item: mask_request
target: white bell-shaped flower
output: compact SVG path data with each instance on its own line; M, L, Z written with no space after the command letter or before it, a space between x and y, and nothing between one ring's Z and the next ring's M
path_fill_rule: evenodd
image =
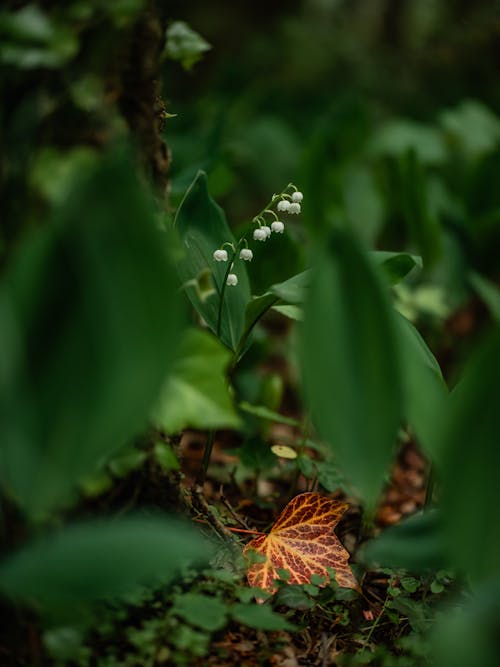
M228 259L228 254L226 250L224 249L216 249L218 250L214 251L213 256L214 260L220 262L226 262Z
M283 222L279 221L275 221L271 224L271 228L272 232L277 233L283 233L285 227Z
M298 203L302 202L303 198L303 193L299 191L295 191L291 196L292 202L297 203Z
M286 199L283 199L278 202L277 206L277 210L280 212L285 212L289 211L290 206L290 202Z
M266 225L261 227L261 229L265 232L266 236L266 238L269 238L271 235L271 229L269 226Z
M301 211L301 207L300 203L296 202L294 202L290 204L288 211L291 214L299 214Z
M247 248L243 248L240 252L239 256L241 260L247 261L251 261L253 257L253 253L251 249Z
M253 233L253 236L254 240L263 241L265 241L267 237L267 233L263 227L258 227L260 228L255 229Z
M237 275L233 273L229 273L227 277L226 284L229 286L236 286L238 283L238 279Z

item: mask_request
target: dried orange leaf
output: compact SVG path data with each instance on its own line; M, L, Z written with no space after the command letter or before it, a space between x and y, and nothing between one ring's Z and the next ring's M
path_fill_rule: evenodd
M348 564L349 554L332 531L349 505L325 497L317 493L303 493L292 499L278 517L269 534L257 537L245 546L244 554L255 551L265 557L264 561L251 563L247 572L249 586L261 588L273 594L277 589L275 580L279 578L278 569L286 570L291 574L286 583L293 584L301 584L310 583L312 574L323 576L325 586L329 581L329 569L334 568L336 580L339 586L359 590L359 586Z

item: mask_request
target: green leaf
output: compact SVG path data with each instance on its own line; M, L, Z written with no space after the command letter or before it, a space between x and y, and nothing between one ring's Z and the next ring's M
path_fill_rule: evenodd
M305 311L305 317L302 329L302 365L306 396L319 432L330 445L336 461L348 480L367 503L374 503L381 488L392 457L403 409L400 372L392 314L386 296L376 271L363 251L349 234L339 230L334 234L319 258Z
M7 357L0 364L0 477L5 488L32 514L40 514L68 500L77 481L94 471L98 464L143 428L153 403L173 361L180 336L180 314L175 276L167 255L169 236L155 226L151 200L142 190L128 155L119 152L102 158L55 210L53 221L26 238L13 258L0 289L0 344Z
M240 421L234 409L226 376L226 369L230 362L232 355L211 333L190 328L186 334L181 348L180 355L153 411L153 420L156 425L168 433L176 433L189 427L200 429L235 428L240 427Z
M446 146L441 132L434 127L402 119L396 119L388 123L377 131L370 150L377 155L387 155L397 157L401 157L414 150L418 158L423 164L439 164L445 162L447 155Z
M479 589L475 591L465 605L448 608L434 625L431 639L432 655L437 666L444 667L498 667L498 619L500 615L500 580L497 578L489 581Z
M182 21L173 21L167 29L166 34L166 42L164 56L176 61L180 62L184 69L189 70L200 60L205 52L211 49L211 45L198 33L193 30L188 24Z
M280 630L294 630L295 626L288 621L282 616L272 610L269 606L261 604L242 604L234 604L230 609L230 614L235 620L244 625L259 630L277 631Z
M76 33L68 26L58 23L35 5L28 5L15 12L8 13L4 12L0 13L0 62L22 69L28 69L44 67L49 68L59 67L65 64L77 53L79 45Z
M286 606L293 609L304 610L310 609L315 605L315 601L307 594L302 586L294 584L289 584L279 589L276 598L278 604Z
M439 447L439 428L448 399L448 392L438 363L421 336L414 326L398 312L394 311L394 319L401 356L404 388L405 416L417 435L418 439L433 460L438 455Z
M441 499L445 521L444 525L449 555L453 562L474 579L482 580L499 572L500 532L494 491L497 487L498 470L500 470L500 449L498 445L498 398L500 394L500 331L498 327L483 344L467 366L463 378L451 395L451 406L446 416L441 438L440 457L438 461L441 485Z
M243 400L239 405L240 409L247 413L257 417L278 423L285 424L291 426L300 426L300 422L297 420L280 414L264 406L254 406Z
M238 354L240 355L245 351L250 334L256 324L271 307L277 307L277 305L289 305L300 304L304 301L310 281L311 274L308 270L294 276L288 280L271 286L264 294L253 298L248 302L245 312L245 327L238 348Z
M417 266L422 266L421 259L417 256L413 256L407 253L396 253L390 252L376 251L371 253L374 258L379 264L380 269L387 280L389 284L397 284L404 278Z
M256 436L245 441L239 449L235 451L243 465L252 470L259 471L270 469L276 465L276 457L272 452L269 445L260 436Z
M378 565L384 567L404 568L416 572L428 569L438 569L448 564L445 553L442 535L442 523L436 511L416 514L394 526L387 529L377 538L365 545L359 555L362 562Z
M227 619L227 608L225 604L218 599L207 595L192 593L183 594L175 596L172 612L196 627L212 632L221 629L226 625Z
M303 321L303 311L300 307L293 305L276 305L271 308L277 312L293 320L298 321Z
M77 617L84 606L96 601L120 596L139 584L171 579L187 561L205 561L210 555L211 547L191 526L169 518L128 517L110 520L106 519L73 525L29 544L3 561L0 567L0 591L15 599L37 604L44 612L60 620Z
M477 294L486 305L490 312L496 323L500 325L500 290L497 285L475 272L471 272L469 276L469 280L473 288Z
M213 252L225 243L236 243L228 226L222 209L213 201L208 192L206 174L200 171L186 193L177 212L175 224L183 242L185 256L179 265L179 272L188 296L193 305L215 334L217 331L220 298L228 263L216 262L213 258ZM245 328L245 308L250 299L250 291L245 262L236 257L233 271L238 277L238 285L224 289L220 337L223 343L235 351Z
M444 111L441 115L440 123L448 135L464 152L470 159L476 159L494 151L500 142L500 119L487 107L478 101L474 100L463 100L458 107Z
M401 200L402 212L410 235L417 246L422 257L424 267L432 266L442 253L442 231L438 220L429 203L427 174L423 170L422 162L418 159L416 150L412 150L402 157L399 163L399 189Z

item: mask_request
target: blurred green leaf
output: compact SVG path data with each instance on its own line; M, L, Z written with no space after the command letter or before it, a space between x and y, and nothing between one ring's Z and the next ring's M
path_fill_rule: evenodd
M154 409L152 418L155 424L168 433L177 433L189 427L201 429L236 428L240 427L240 421L234 409L225 372L231 360L231 353L209 332L193 329L189 329L185 335L179 357Z
M58 23L38 6L31 3L12 13L4 12L0 13L0 62L8 64L23 69L29 69L42 67L53 68L62 66L78 52L79 44L75 32L68 26Z
M445 520L444 525L450 559L473 579L483 581L488 577L499 573L500 567L498 556L500 552L500 525L498 521L496 495L498 472L500 468L500 449L498 445L498 398L500 394L500 330L496 329L480 348L468 364L461 381L451 394L451 404L446 416L441 434L440 456L438 460L441 484L441 499Z
M247 413L260 418L292 426L300 426L300 422L297 420L280 414L266 407L267 406L252 405L245 401L244 401L239 404L240 409Z
M498 578L490 581L480 589L475 590L472 597L462 606L454 605L444 609L433 629L432 638L432 654L436 665L443 667L497 667L499 654L498 647L500 608L500 583Z
M77 147L64 153L51 147L41 149L34 159L30 173L30 180L32 185L53 204L62 204L70 191L78 182L82 174L96 164L98 160L97 152L87 147Z
M128 517L119 519L101 520L73 525L29 544L3 561L0 567L0 590L9 597L37 605L45 613L56 619L65 620L79 617L86 605L98 600L119 596L141 584L170 580L187 561L205 562L211 553L210 545L190 525L171 518Z
M422 257L424 268L432 266L439 257L442 251L442 234L438 218L431 209L429 201L427 175L424 170L422 162L419 158L416 149L412 149L400 158L398 174L399 178L399 196L401 200L402 211L411 237Z
M357 165L353 168L345 170L343 193L347 218L357 237L370 247L374 245L381 228L384 218L384 204L381 193L378 188L372 171L364 165Z
M227 242L235 244L235 240L227 224L223 211L208 194L206 174L199 172L186 194L177 212L175 224L183 242L185 256L178 266L181 278L191 303L216 334L220 299L227 267L225 262L216 262L213 258L213 252ZM225 289L222 314L220 338L231 350L236 350L245 327L245 308L250 298L250 290L245 263L237 257L234 261L234 272L238 277L238 285Z
M494 150L500 144L500 119L490 109L480 102L475 100L463 100L456 108L446 110L441 114L440 123L451 141L460 147L469 158L478 158Z
M144 427L150 408L172 364L181 330L176 282L166 251L170 238L154 226L151 201L141 189L127 155L120 152L106 157L88 173L55 210L53 222L27 236L10 263L0 290L0 339L5 355L0 364L0 476L5 487L31 514L41 514L67 500L77 481L94 471L99 463Z
M298 321L303 321L303 311L300 307L293 305L276 305L271 308L277 312L293 320Z
M374 503L381 488L392 457L403 408L402 392L396 335L386 294L375 269L367 256L349 234L339 230L333 234L330 241L318 258L306 307L302 333L302 367L306 396L315 422L322 436L329 444L341 469L358 494L369 504Z
M442 163L446 160L447 154L445 142L440 131L432 126L401 119L397 119L389 122L377 131L370 147L370 152L375 155L386 155L398 158L404 156L413 150L420 162L426 165L434 165Z
M294 630L295 626L288 621L282 616L272 610L269 606L261 604L242 604L234 604L230 609L231 616L237 621L245 626L260 630L278 631L279 630Z
M275 466L276 462L276 457L272 452L268 443L263 440L260 436L256 436L246 440L241 447L234 452L239 458L242 464L251 470L257 471L261 471L269 469Z
M227 606L217 598L201 594L187 592L187 593L175 596L172 612L196 627L212 632L222 629L226 625L227 619Z
M487 306L492 316L498 325L500 322L500 290L497 285L475 272L471 272L469 276L469 280L473 288L478 295Z
M417 266L422 266L421 258L405 253L395 253L391 252L375 251L372 254L379 265L383 275L387 280L389 284L397 284L404 278Z
M385 567L404 568L414 572L430 569L436 570L445 567L448 563L446 556L442 533L442 520L436 511L416 514L385 530L380 536L363 546L359 556L362 562Z
M169 26L166 33L166 43L164 52L164 56L180 63L184 69L189 70L200 60L205 52L211 49L211 45L198 33L191 28L188 24L183 21L174 21Z
M447 407L448 393L439 365L423 339L415 327L404 317L395 311L394 320L401 354L402 374L404 389L405 416L429 456L434 461L439 451L439 427Z

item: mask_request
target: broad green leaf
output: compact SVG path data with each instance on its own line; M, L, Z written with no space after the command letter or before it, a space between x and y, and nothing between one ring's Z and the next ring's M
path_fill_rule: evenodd
M119 519L104 519L73 525L26 545L23 549L10 555L0 566L0 590L9 597L34 604L52 617L63 619L78 617L85 606L97 600L111 598L124 594L139 584L170 580L186 562L208 560L212 547L190 525L171 518L128 517Z
M455 605L445 611L434 625L432 632L432 654L436 665L444 667L497 667L499 654L498 649L498 620L500 616L500 581L497 577L474 591L472 595L463 606Z
M292 305L277 305L273 306L273 310L293 320L298 321L303 321L303 311L300 307Z
M179 616L192 625L211 632L222 629L226 625L227 619L227 606L217 598L206 595L189 592L187 593L175 596L172 612Z
M402 374L404 389L404 416L415 432L419 441L423 446L430 457L435 460L439 450L438 433L443 414L447 407L448 393L440 368L434 356L417 330L409 321L396 311L394 311L394 319L401 356Z
M294 630L295 626L288 621L283 616L273 611L268 605L252 604L245 604L242 603L233 605L230 609L231 616L240 623L246 626L259 630L277 631L280 630Z
M403 409L402 389L396 335L390 306L376 270L367 256L349 234L340 230L334 233L318 259L308 300L305 307L305 315L302 331L302 369L306 396L316 425L321 435L329 444L340 468L361 497L370 504L376 500L392 457Z
M217 334L220 298L228 265L223 262L216 262L213 258L213 252L225 243L236 243L228 226L222 209L213 201L208 192L206 174L199 172L183 199L176 215L175 224L183 243L185 256L179 265L179 271L183 285L193 305L212 330ZM238 277L238 285L225 287L222 311L220 337L223 343L235 351L245 328L245 309L250 297L250 291L245 262L235 257L233 271Z
M236 428L240 427L240 421L234 409L230 394L226 371L233 355L209 332L191 329L186 334L181 347L180 355L153 411L153 422L168 433L176 433L189 427L201 429Z
M359 555L362 562L377 566L386 567L404 568L416 572L431 569L436 570L447 566L449 562L446 557L442 531L442 518L434 511L416 514L385 530L381 535L365 545Z
M376 251L371 254L378 263L383 275L387 280L389 284L397 284L404 278L417 266L421 267L422 263L420 258L406 253L397 253L380 251Z
M256 324L271 307L284 304L288 305L300 304L304 301L310 281L310 271L308 270L296 275L284 282L273 285L262 295L253 298L247 303L245 314L245 327L238 348L238 353L241 354L245 351L251 332Z
M500 395L500 331L498 327L466 367L463 378L451 395L451 406L445 417L445 422L442 430L439 465L441 488L441 496L449 554L458 567L476 580L484 580L488 577L499 573L500 565L498 558L500 551L500 525L498 521L496 492L500 465L500 449L498 445L498 426L499 422L498 399Z
M151 201L142 190L127 155L119 153L106 157L86 175L55 211L53 221L26 237L13 258L0 288L0 343L5 356L0 364L0 478L6 490L31 514L41 514L68 499L77 481L93 472L99 463L144 427L149 412L173 360L180 333L177 282L166 253L170 238L155 227Z

